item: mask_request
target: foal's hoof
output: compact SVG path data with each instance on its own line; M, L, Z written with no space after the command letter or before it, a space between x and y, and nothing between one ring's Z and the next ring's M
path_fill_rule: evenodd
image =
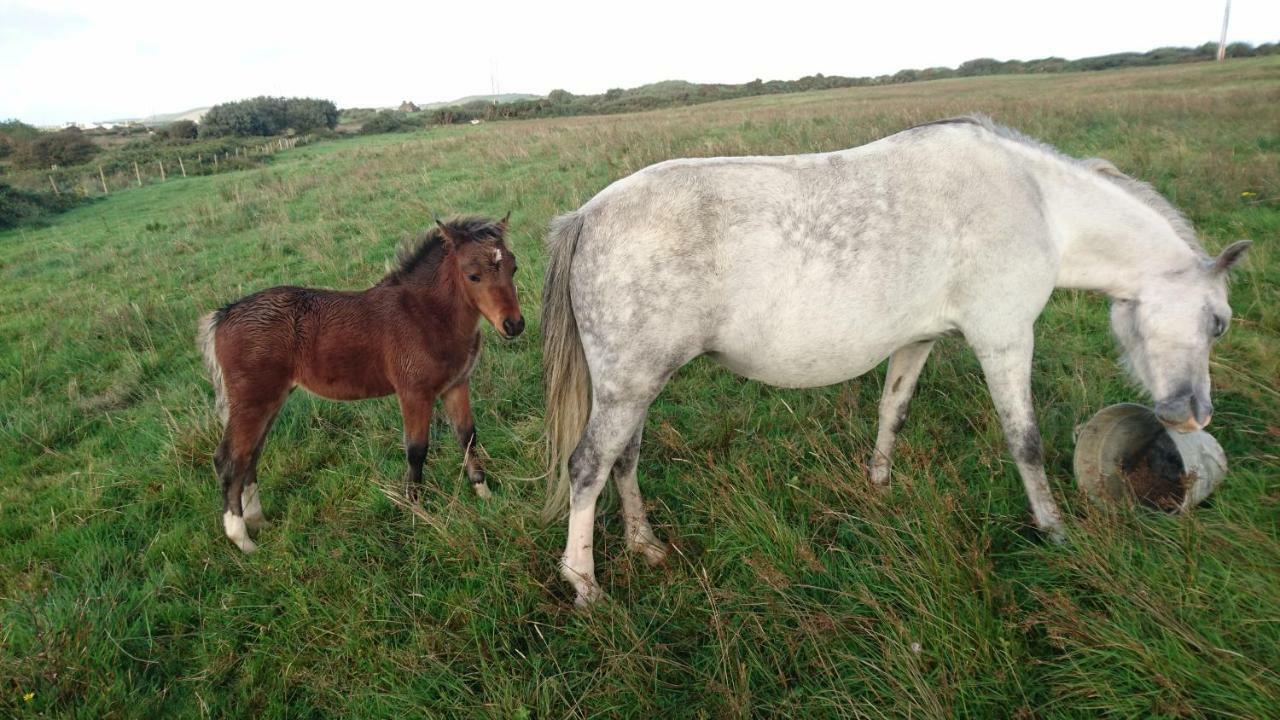
M224 513L223 519L225 535L245 554L251 554L256 551L257 545L250 539L245 519L229 511Z
M473 483L472 487L477 497L487 500L491 498L492 494L486 482L482 481L481 482Z

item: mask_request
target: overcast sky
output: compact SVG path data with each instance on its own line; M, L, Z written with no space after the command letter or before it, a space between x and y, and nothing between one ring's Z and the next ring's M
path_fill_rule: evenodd
M735 83L761 79L792 79L815 73L863 76L938 65L953 66L971 58L1028 59L1052 55L1070 58L1169 45L1191 46L1218 39L1223 0L1076 0L1072 2L999 1L830 2L714 3L656 0L632 3L453 0L442 3L386 3L375 0L288 5L270 1L0 0L0 115L39 124L112 119L178 111L261 94L329 98L342 107L388 106L407 99L423 103L489 92L494 77L501 91L543 94L558 87L581 95L668 79ZM1255 43L1280 40L1280 0L1234 0L1229 40Z

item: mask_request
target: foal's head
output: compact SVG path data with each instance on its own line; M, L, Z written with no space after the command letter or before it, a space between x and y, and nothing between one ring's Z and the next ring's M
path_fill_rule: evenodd
M1115 300L1111 313L1112 328L1125 353L1125 361L1131 371L1156 400L1156 414L1166 426L1181 432L1197 430L1209 425L1212 413L1210 398L1209 357L1212 343L1226 331L1232 313L1227 300L1226 272L1242 258L1250 243L1242 240L1226 248L1218 258L1202 258L1192 267L1150 279L1135 297Z
M525 326L513 280L517 265L515 257L505 244L504 239L510 213L501 220L496 222L479 218L464 218L442 222L437 220L437 226L446 249L445 269L456 274L465 297L492 325L503 338L511 339L521 334Z

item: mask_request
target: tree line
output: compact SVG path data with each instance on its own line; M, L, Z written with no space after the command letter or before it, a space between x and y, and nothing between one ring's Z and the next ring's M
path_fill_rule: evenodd
M757 79L743 84L698 84L681 81L667 81L629 89L613 88L602 94L578 95L559 89L551 91L546 98L494 104L481 101L434 110L425 121L433 124L464 123L474 118L508 119L622 113L753 96L839 88L884 85L959 77L1012 74L1034 74L1076 72L1206 61L1215 59L1217 43L1206 43L1197 47L1162 47L1142 53L1126 52L1069 60L1056 56L1025 61L979 58L967 61L955 68L941 67L901 70L891 75L853 77L817 74L790 81ZM1233 58L1280 54L1280 43L1266 43L1255 47L1248 43L1233 43L1226 48L1226 56ZM384 119L383 126L394 124Z

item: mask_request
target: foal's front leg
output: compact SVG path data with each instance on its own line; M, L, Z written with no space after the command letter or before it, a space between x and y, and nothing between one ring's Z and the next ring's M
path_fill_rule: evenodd
M427 454L433 402L435 398L432 394L413 392L400 392L398 396L402 412L404 427L404 443L408 467L405 479L405 497L411 502L418 502L422 476L423 465Z
M473 490L480 498L487 498L491 496L479 458L479 448L469 396L469 382L463 381L446 391L442 397L444 408L454 429L455 435L464 454L465 469Z

